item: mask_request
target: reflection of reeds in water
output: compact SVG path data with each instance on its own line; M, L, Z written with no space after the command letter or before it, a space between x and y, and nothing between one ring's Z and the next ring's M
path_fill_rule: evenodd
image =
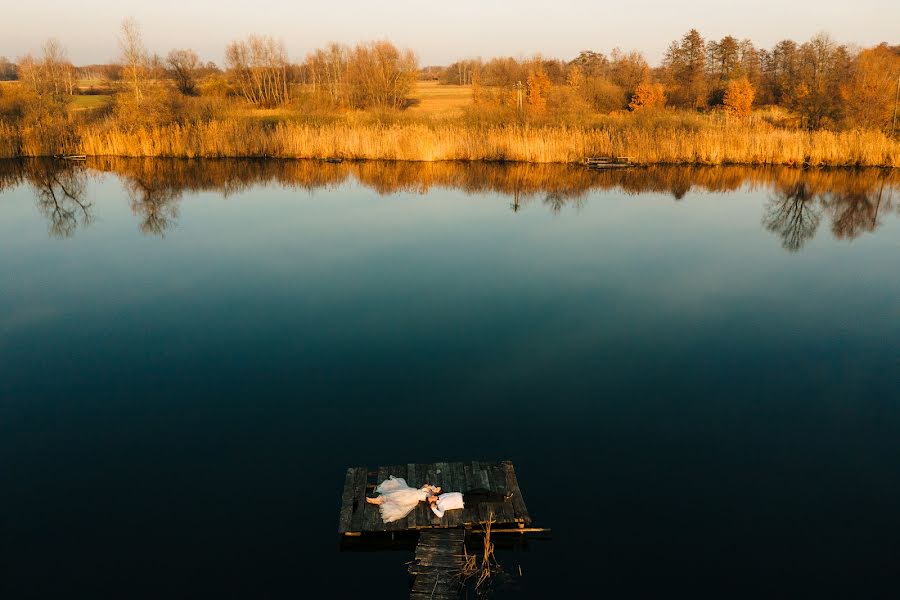
M826 214L831 220L831 231L836 237L850 239L877 227L882 216L900 207L894 196L900 184L900 172L893 170L816 169L725 167L658 167L598 172L571 165L517 163L364 161L337 164L305 160L210 160L122 158L102 157L90 159L86 168L48 160L0 161L0 189L27 181L41 194L51 173L63 169L70 180L94 172L113 172L122 178L143 232L161 234L178 219L178 205L184 193L211 190L227 195L241 192L255 186L274 182L285 187L312 191L355 181L383 195L400 192L426 193L436 188L455 189L471 194L498 193L509 196L516 211L538 201L554 212L581 201L594 190L618 190L629 194L664 193L680 199L692 191L727 192L741 189L764 190L769 198L762 224L781 238L786 249L796 250L817 232L819 222Z
M815 196L831 191L866 190L883 185L900 186L900 174L890 170L814 169L726 167L678 167L656 166L646 168L609 171L593 171L571 165L514 163L365 161L336 164L319 161L295 160L182 160L100 158L89 160L91 168L145 180L155 180L157 184L185 191L215 190L227 195L264 183L275 182L283 186L312 190L331 187L353 179L381 194L402 192L425 193L436 187L462 190L468 193L499 193L529 197L555 194L567 198L576 198L594 190L619 189L629 193L668 193L679 199L693 189L714 192L733 191L745 186L789 188L802 181Z
M77 144L69 150L94 156L130 156L195 158L244 157L328 158L427 161L462 160L515 161L542 163L565 163L578 161L587 156L627 155L645 164L717 164L871 166L900 166L900 143L876 131L812 131L780 129L759 121L725 121L712 117L689 122L669 121L646 123L627 116L610 116L597 128L502 126L481 127L456 124L430 126L421 124L375 125L338 124L318 125L284 122L273 125L251 120L212 121L185 125L174 124L147 129L130 130L99 122L79 125ZM7 126L0 126L0 156L52 154L60 150L42 147L39 140L21 140L23 133Z

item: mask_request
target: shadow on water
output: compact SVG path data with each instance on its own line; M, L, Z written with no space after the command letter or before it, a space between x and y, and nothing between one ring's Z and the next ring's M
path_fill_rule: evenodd
M382 195L404 192L425 194L434 188L455 189L471 194L490 192L509 196L512 213L535 206L558 212L569 206L579 208L592 191L616 191L635 195L648 193L669 194L678 202L691 192L725 192L765 190L769 194L761 225L779 237L784 248L795 253L817 234L824 216L829 220L831 233L838 239L852 239L876 230L883 214L900 209L894 195L900 179L896 171L875 169L806 170L782 168L655 166L646 168L597 172L572 165L507 163L411 162L346 162L338 164L304 160L212 160L101 158L93 158L84 165L47 160L0 161L0 189L26 183L33 188L38 208L48 220L51 237L68 237L94 220L92 204L84 200L86 178L109 172L121 177L134 214L139 218L140 232L161 236L178 221L179 205L185 194L214 190L227 197L267 183L311 191L356 182Z

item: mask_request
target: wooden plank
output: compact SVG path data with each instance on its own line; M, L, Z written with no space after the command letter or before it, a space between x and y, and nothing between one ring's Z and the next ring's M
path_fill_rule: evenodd
M440 486L442 489L441 493L443 493L445 484L443 476L443 472L442 463L433 463L428 470L428 482L433 485ZM427 509L428 521L432 527L442 527L442 520L435 516L427 503L423 503Z
M419 508L423 510L420 514L420 521L426 525L432 527L439 525L440 522L427 505L427 503L420 503ZM422 465L425 467L425 482L434 485L437 477L435 464Z
M432 514L426 503L421 503L415 508L417 528L427 527L431 526ZM431 483L428 479L428 473L429 465L423 464L415 464L418 480L417 487L420 487L426 483Z
M447 475L448 471L447 464L449 463L440 462L435 464L435 473L433 485L440 486L442 489L442 491L447 491Z
M492 463L484 466L484 469L487 474L491 493L501 496L504 496L506 492L506 479L505 474L499 464Z
M501 498L505 497L507 493L506 475L501 464L493 463L488 466L488 470L491 489L491 493ZM506 501L500 501L493 504L492 508L494 513L496 522L509 524L515 522L514 508L510 502Z
M485 463L481 463L473 460L473 473L477 483L477 487L486 490L490 490L490 483L487 472L485 468Z
M450 475L448 467L448 463L440 462L435 464L435 485L441 486L441 494L451 490L451 484ZM447 528L447 520L446 515L441 518L433 517L442 528Z
M410 564L409 571L415 578L410 591L410 599L440 598L457 599L460 591L459 576L464 563L463 550L465 535L464 530L428 530L421 533L415 553L415 560Z
M438 463L438 467L441 471L439 475L441 489L441 494L456 490L453 486L453 481L451 465L453 463ZM443 517L439 519L440 525L443 529L449 527L449 517L447 512Z
M509 497L508 502L510 502L513 508L515 518L519 519L527 525L531 523L531 519L521 493L513 465L510 461L502 461L502 465L506 475L507 483L507 488Z
M412 485L407 478L407 470L406 465L395 465L387 468L388 475L392 475L398 478L402 478L407 481L408 485ZM408 517L385 525L384 528L388 531L392 531L405 530L407 527L407 523Z
M381 521L379 506L366 503L362 505L363 518L362 521L362 531L373 531L375 524ZM372 472L367 470L366 477L366 483L364 487L366 491L367 495L374 495L374 488L378 485L372 486Z
M465 494L466 480L463 463L455 463L453 476L455 491L459 491ZM460 511L454 511L454 515L450 522L452 527L460 527L464 525L465 508Z
M447 492L459 492L463 491L463 486L462 463L449 463L447 466L447 474L445 480L447 484ZM458 527L462 524L462 518L464 510L452 510L445 513L442 523L443 527L449 527L453 528Z
M475 478L473 473L472 464L463 464L464 478L464 489L462 490L464 493L473 489L474 489Z
M494 504L496 519L496 524L510 525L516 523L513 507L510 502L500 502Z
M411 463L407 465L407 481L410 486L417 487L421 487L422 483L419 482L417 474L417 469L415 464ZM414 509L408 516L406 522L407 529L415 529L417 526L417 518L418 510Z
M489 503L485 502L479 504L478 507L479 517L480 523L485 524L492 519L496 522L496 511L494 503Z
M473 503L470 503L465 506L462 519L464 523L473 524L480 522L480 517L477 504ZM476 488L476 478L471 464L464 464L463 466L465 485L464 491L469 491Z
M353 492L353 513L351 520L350 531L357 532L363 531L363 522L367 505L365 498L366 494L367 468L363 467L355 469L354 475Z
M348 468L345 477L344 488L343 488L341 509L340 511L338 533L342 534L350 530L351 521L353 510L353 492L354 472L354 468Z
M365 527L367 531L385 531L385 525L382 519L380 511L377 506L371 504L366 514ZM376 486L388 479L389 472L387 467L379 466L376 472L375 478Z

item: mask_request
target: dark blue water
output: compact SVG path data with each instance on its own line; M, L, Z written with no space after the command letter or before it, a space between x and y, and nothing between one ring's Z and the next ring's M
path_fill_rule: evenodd
M499 556L514 577L502 597L895 597L900 585L900 193L893 174L661 169L627 174L593 174L569 168L223 163L125 162L61 169L49 163L4 163L0 169L0 541L2 598L403 597L407 589L404 553L340 553L335 533L346 466L482 459L512 459L535 524L552 528L554 537Z

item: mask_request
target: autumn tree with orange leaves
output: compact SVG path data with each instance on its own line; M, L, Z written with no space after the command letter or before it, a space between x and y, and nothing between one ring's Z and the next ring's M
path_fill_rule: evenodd
M666 100L664 89L662 85L658 83L643 82L636 87L628 106L631 111L638 111L664 107Z
M740 78L729 82L726 87L723 102L725 109L731 113L742 117L749 116L755 95L755 89L747 78Z
M551 81L543 67L539 61L535 61L531 66L526 82L527 96L527 102L530 112L537 114L542 114L546 109L546 98L551 86Z
M900 76L900 48L891 48L884 43L878 46L864 50L857 56L852 74L849 80L841 85L840 94L844 102L845 120L846 124L855 127L879 129L887 129L891 127L898 80Z

